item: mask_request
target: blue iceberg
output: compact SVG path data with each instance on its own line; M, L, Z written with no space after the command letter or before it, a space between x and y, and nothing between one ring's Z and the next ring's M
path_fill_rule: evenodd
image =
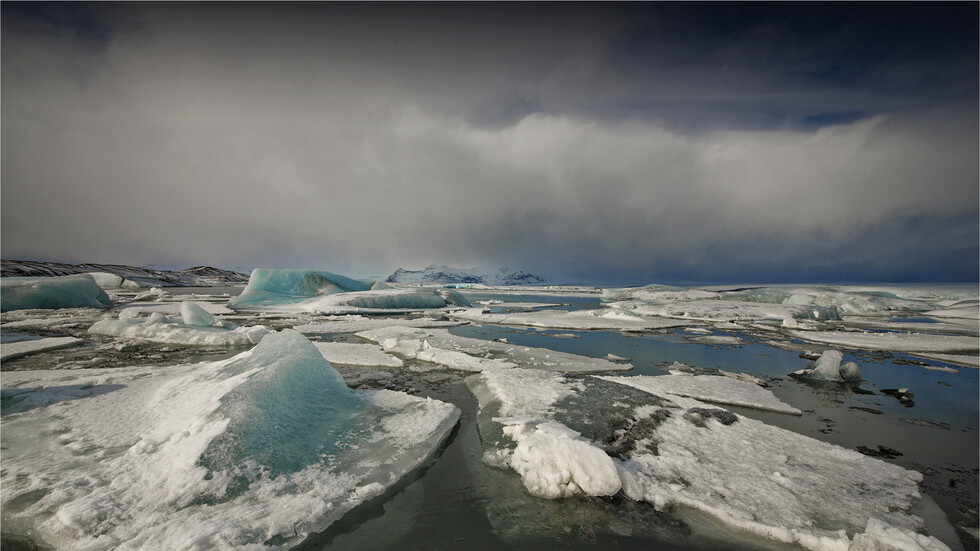
M0 279L0 311L27 309L94 308L112 307L112 301L91 275L83 274L57 277L12 277Z
M352 291L367 291L372 289L374 282L357 280L325 271L290 269L254 269L251 274L248 285L240 295L228 301L231 308L244 309L256 307L281 305L298 302L319 296Z

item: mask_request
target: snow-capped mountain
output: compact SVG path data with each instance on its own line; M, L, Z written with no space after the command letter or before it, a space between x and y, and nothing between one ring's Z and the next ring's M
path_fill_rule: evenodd
M390 283L459 284L482 284L490 286L529 285L538 285L546 283L545 278L520 270L513 270L508 267L503 267L492 273L482 273L479 268L462 268L448 267L444 265L431 265L422 270L408 270L399 268L385 280Z
M142 284L157 286L221 286L247 283L250 276L238 272L206 266L201 266L179 270L163 270L122 265L87 263L79 265L39 261L9 260L4 258L0 263L0 277L42 277L68 275L83 273L100 272L112 273Z

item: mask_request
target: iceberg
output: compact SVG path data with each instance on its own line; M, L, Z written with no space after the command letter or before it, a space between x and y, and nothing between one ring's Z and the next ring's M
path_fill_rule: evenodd
M24 277L0 278L0 311L6 312L11 310L32 309L93 308L112 307L112 301L90 274L75 275L55 277Z
M333 318L328 320L299 325L295 325L293 329L305 334L321 334L354 333L393 326L429 328L430 327L449 327L462 325L466 322L436 320L428 317L409 319L387 318L373 318L357 315L346 315Z
M96 283L103 289L135 289L149 286L148 285L127 279L120 275L107 272L89 272L88 275L92 276Z
M694 325L694 322L660 317L644 317L624 310L613 308L594 310L560 311L551 310L513 313L492 313L482 308L472 308L451 313L451 317L474 322L574 330L586 330L645 331Z
M517 473L530 494L547 499L615 495L652 504L656 509L696 510L737 531L813 550L847 549L858 540L864 548L897 540L897 535L947 548L926 534L925 521L915 513L922 500L918 487L923 475L843 448L765 424L690 398L643 391L596 377L575 378L553 373L518 368L486 371L465 379L479 403L478 421L484 448L484 463Z
M139 317L141 308L127 308L120 311L118 319L111 318L98 321L88 329L89 333L155 342L190 346L247 347L259 342L270 330L263 326L236 327L226 322L217 321L201 307L189 302L185 302L181 305L182 323L175 322L159 312L153 312L146 318ZM204 325L208 320L212 321L210 325Z
M359 281L328 272L307 270L271 270L257 269L252 272L248 285L241 295L230 300L228 305L235 310L252 311L303 312L322 314L371 313L400 313L426 309L443 308L448 305L471 306L465 298L457 292L445 289L391 289L382 283L371 281Z
M976 353L980 347L980 340L975 336L948 335L906 332L811 331L788 331L789 335L802 340L858 349L882 350L896 352L954 353L959 352Z
M369 344L334 342L319 342L314 344L325 359L330 363L334 364L363 367L392 367L399 368L405 364L399 359L386 353L380 346Z
M39 544L59 549L284 549L302 542L308 535L325 529L353 508L379 495L431 459L458 421L459 410L451 404L389 391L352 391L307 338L291 330L269 335L257 347L227 360L162 369L146 367L8 373L4 377L4 407L16 399L20 410L2 418L4 458L2 507L5 532L32 536Z
M754 383L725 376L703 375L672 374L659 376L601 377L602 379L642 390L659 396L670 395L687 397L715 404L730 405L794 415L802 415L802 411L781 401L771 392Z

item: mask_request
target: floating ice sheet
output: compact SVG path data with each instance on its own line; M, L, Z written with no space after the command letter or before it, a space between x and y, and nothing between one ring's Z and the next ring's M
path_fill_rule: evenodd
M396 318L372 318L356 315L349 315L345 316L339 316L328 320L293 326L293 329L305 334L319 334L354 333L393 326L430 328L428 327L450 327L460 325L464 322L438 320L431 318L400 319Z
M692 398L711 403L737 406L796 415L801 415L802 411L780 400L771 392L753 383L724 376L702 375L687 376L683 375L665 375L661 376L602 377L602 379L642 390L661 396L667 394Z
M481 308L474 308L451 313L452 317L477 322L510 325L519 325L559 329L586 330L642 331L687 326L693 323L680 320L657 317L643 317L624 310L611 308L596 310L557 311L551 310L515 313L487 313Z
M370 367L401 367L405 364L398 358L384 352L382 348L373 344L346 343L332 342L319 342L314 344L326 360L334 364Z
M290 547L330 525L353 507L376 496L430 458L458 420L458 410L450 404L389 391L351 392L312 344L299 334L288 330L270 336L252 350L225 361L167 368L125 368L101 370L22 372L4 374L4 403L17 399L23 410L2 419L4 456L2 508L5 533L26 534L54 548L114 549L257 549Z
M127 309L120 312L120 318L100 320L89 328L88 333L143 340L151 342L197 346L236 347L248 347L260 341L269 330L263 326L239 327L232 329L221 326L210 326L190 325L175 322L155 311L148 318L132 317L134 309ZM198 318L202 312L197 312Z
M70 275L72 276L28 278L10 277L0 278L0 311L6 312L12 310L31 309L102 308L112 306L112 302L104 291L95 281L90 274Z
M73 337L53 337L30 340L23 340L16 342L9 342L0 344L0 361L4 361L36 353L54 350L82 344L83 340Z
M356 336L382 345L386 351L467 371L478 371L490 367L509 367L518 366L542 370L587 373L626 371L632 369L632 365L545 349L526 347L453 335L446 329L432 328L388 327L357 333Z
M920 500L918 484L923 478L919 473L728 412L689 398L660 396L598 378L571 379L562 375L521 369L487 371L467 378L467 384L479 401L480 433L485 447L484 462L519 473L529 493L547 498L580 495L622 495L652 504L659 509L674 507L691 508L712 516L733 529L815 550L848 549L856 535L862 544L894 541L879 526L940 549L946 548L939 540L923 535L924 521L912 512Z
M974 352L980 349L980 341L977 337L969 336L946 335L918 333L841 331L790 331L789 335L806 341L824 343L851 348L878 350L897 352Z

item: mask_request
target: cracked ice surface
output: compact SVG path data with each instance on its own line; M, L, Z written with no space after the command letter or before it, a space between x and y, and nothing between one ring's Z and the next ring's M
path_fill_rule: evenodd
M486 463L518 472L530 494L545 498L617 494L653 504L656 508L689 507L712 516L728 526L766 538L818 550L848 549L855 538L855 548L890 541L884 534L900 534L934 549L947 548L938 540L922 534L925 522L911 511L919 503L919 473L728 412L692 399L652 394L594 377L572 379L559 374L521 369L487 371L467 378L467 384L480 403L480 429Z
M450 404L388 391L349 391L342 379L301 334L287 330L267 337L254 349L223 361L165 368L131 368L7 373L4 377L4 406L21 404L20 412L2 418L4 528L30 534L54 548L115 549L256 549L292 547L310 533L323 530L355 506L375 496L429 459L457 422L459 411Z

